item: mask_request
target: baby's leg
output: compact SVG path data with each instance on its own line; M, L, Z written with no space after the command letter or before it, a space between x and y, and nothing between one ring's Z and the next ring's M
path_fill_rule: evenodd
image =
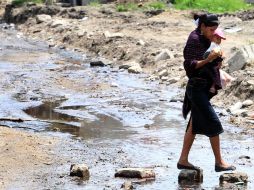
M231 82L236 79L234 78L224 71L222 70L220 70L220 73L223 79L225 79L226 82Z
M211 93L216 93L215 84L214 82L209 90Z

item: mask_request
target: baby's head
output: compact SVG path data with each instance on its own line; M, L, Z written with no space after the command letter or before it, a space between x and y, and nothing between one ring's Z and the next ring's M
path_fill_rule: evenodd
M226 39L223 32L220 28L217 28L214 33L212 39L212 41L216 43L216 44L220 44L222 39L225 40L226 40Z

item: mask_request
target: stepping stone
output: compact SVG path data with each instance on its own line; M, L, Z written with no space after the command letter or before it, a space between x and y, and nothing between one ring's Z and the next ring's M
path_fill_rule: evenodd
M221 175L219 179L220 181L220 183L232 183L247 184L248 180L248 175L246 173L238 172L234 172L230 173L225 173Z
M198 172L198 170L187 170L185 169L181 171L178 176L178 183L180 184L187 183L185 184L196 183L202 183L203 181L203 171L201 168Z

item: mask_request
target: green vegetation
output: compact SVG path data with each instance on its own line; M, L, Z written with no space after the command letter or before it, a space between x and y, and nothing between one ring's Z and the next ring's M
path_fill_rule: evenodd
M90 1L88 5L94 7L100 7L101 5L100 1L98 0L94 0Z
M147 9L160 10L165 10L167 6L165 2L161 1L157 1L149 3L146 5Z
M117 5L116 10L119 12L123 12L137 10L138 9L138 5L134 3L128 3L124 4L121 4Z
M235 12L236 11L250 9L248 8L254 7L249 4L245 3L244 0L175 0L174 2L175 8L183 10L184 9L190 9L205 10L212 13Z
M132 3L120 4L116 6L116 10L119 12L123 12L137 10L161 10L161 9L165 10L166 8L166 3L163 1L155 1L147 3L146 3L143 5L139 7L136 3Z
M12 3L17 6L20 6L24 4L29 2L38 3L42 3L46 0L13 0Z

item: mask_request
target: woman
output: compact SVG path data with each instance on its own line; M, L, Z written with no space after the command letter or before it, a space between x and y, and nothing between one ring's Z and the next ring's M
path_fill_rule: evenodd
M191 115L187 127L184 139L181 155L177 164L177 169L191 169L195 170L200 169L188 162L188 156L196 134L202 134L209 137L212 148L215 158L215 172L233 170L237 169L233 166L228 164L222 159L220 149L220 141L219 136L223 131L222 126L210 102L213 95L209 93L209 89L214 82L220 82L220 76L219 76L211 80L207 75L202 75L201 68L207 64L220 56L220 52L216 52L212 51L206 59L203 59L203 55L209 47L211 42L210 41L219 24L218 17L212 14L208 15L204 14L197 17L197 15L194 16L195 20L198 19L198 27L190 34L184 49L184 68L189 79L186 90L183 107L183 115L185 119L189 111L191 111Z

